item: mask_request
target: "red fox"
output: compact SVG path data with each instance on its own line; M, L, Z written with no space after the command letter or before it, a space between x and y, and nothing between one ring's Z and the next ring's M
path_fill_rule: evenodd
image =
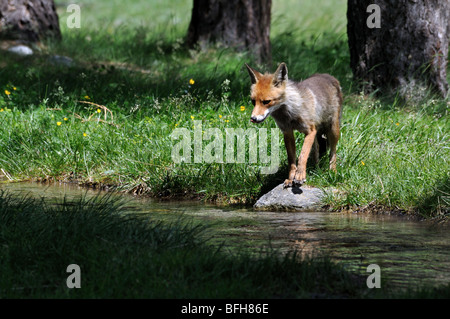
M329 74L315 74L300 83L288 79L288 71L285 63L281 63L274 74L262 74L245 64L251 79L251 99L254 106L251 116L251 121L255 123L262 123L270 114L284 135L284 140L288 158L289 174L284 183L284 187L300 186L306 182L306 166L311 150L316 165L320 157L330 148L330 169L336 171L336 147L340 134L340 123L342 115L342 107L343 99L339 81ZM296 166L296 150L294 129L306 135Z

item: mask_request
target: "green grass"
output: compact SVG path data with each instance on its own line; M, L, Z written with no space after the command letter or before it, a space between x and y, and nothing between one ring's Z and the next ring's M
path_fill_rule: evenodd
M96 1L81 1L82 25L81 29L69 29L65 22L68 15L62 2L57 1L63 38L62 43L47 43L47 47L31 58L20 58L2 53L0 64L0 166L4 179L21 180L28 179L78 181L90 185L115 185L123 189L153 196L177 197L184 196L234 203L253 203L262 193L287 178L286 155L280 134L280 170L274 175L260 175L261 164L174 163L170 155L174 143L169 136L177 128L186 128L193 131L193 120L202 120L203 129L215 127L224 135L226 128L256 128L248 121L252 106L249 100L249 79L243 64L251 61L245 53L237 53L225 48L212 48L205 51L184 48L183 39L189 22L190 2L135 1L131 3ZM448 102L428 96L416 104L405 104L395 97L381 98L361 95L352 79L345 30L345 2L324 0L313 3L273 2L272 44L274 64L286 61L291 78L302 79L316 72L331 73L341 81L345 96L341 138L338 147L338 173L334 174L326 169L326 163L308 170L308 185L337 188L339 192L328 195L326 202L332 209L353 208L365 206L414 212L430 217L448 216L449 138ZM49 54L67 55L74 59L75 66L70 68L48 64ZM270 119L260 127L275 128L274 120ZM299 135L297 146L301 144L303 137ZM98 105L87 104L79 101L92 102Z
M420 202L430 193L439 194L440 204L448 209L448 199L445 203L445 198L448 194L448 183L442 182L449 179L448 160L449 121L444 118L427 114L429 105L424 105L422 110L407 112L401 109L383 110L383 106L379 101L372 99L366 99L361 96L358 100L359 110L348 110L342 126L342 136L339 147L341 164L337 174L321 170L315 172L315 180L325 186L332 185L343 191L342 194L330 199L339 206L359 206L371 203L393 209L397 207L406 209L420 206ZM422 208L421 213L427 214ZM442 210L438 213L445 214Z

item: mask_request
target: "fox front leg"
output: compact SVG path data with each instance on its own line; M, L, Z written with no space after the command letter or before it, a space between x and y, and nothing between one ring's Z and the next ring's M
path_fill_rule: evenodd
M306 182L306 169L307 161L309 157L312 147L314 143L317 131L313 125L309 131L306 135L304 141L299 158L298 159L298 164L293 183L294 186L300 186Z
M294 133L295 132L291 131L289 132L285 132L284 135L284 141L288 159L289 171L288 179L285 180L284 184L284 188L292 187L293 186L293 182L297 168L296 163L296 149Z

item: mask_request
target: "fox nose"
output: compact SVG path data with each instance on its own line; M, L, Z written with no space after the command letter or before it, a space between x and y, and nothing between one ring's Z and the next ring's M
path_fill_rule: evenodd
M256 116L251 116L250 121L254 123L258 122L257 121L257 120Z

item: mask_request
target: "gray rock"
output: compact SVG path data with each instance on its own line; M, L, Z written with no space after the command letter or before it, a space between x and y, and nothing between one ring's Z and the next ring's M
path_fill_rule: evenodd
M8 51L16 54L22 56L26 56L31 55L33 54L33 50L27 46L23 45L16 45L9 48L8 47Z
M255 203L254 208L261 210L306 211L313 211L321 208L321 200L324 195L323 191L317 188L304 186L305 187L284 188L282 183L263 196Z

